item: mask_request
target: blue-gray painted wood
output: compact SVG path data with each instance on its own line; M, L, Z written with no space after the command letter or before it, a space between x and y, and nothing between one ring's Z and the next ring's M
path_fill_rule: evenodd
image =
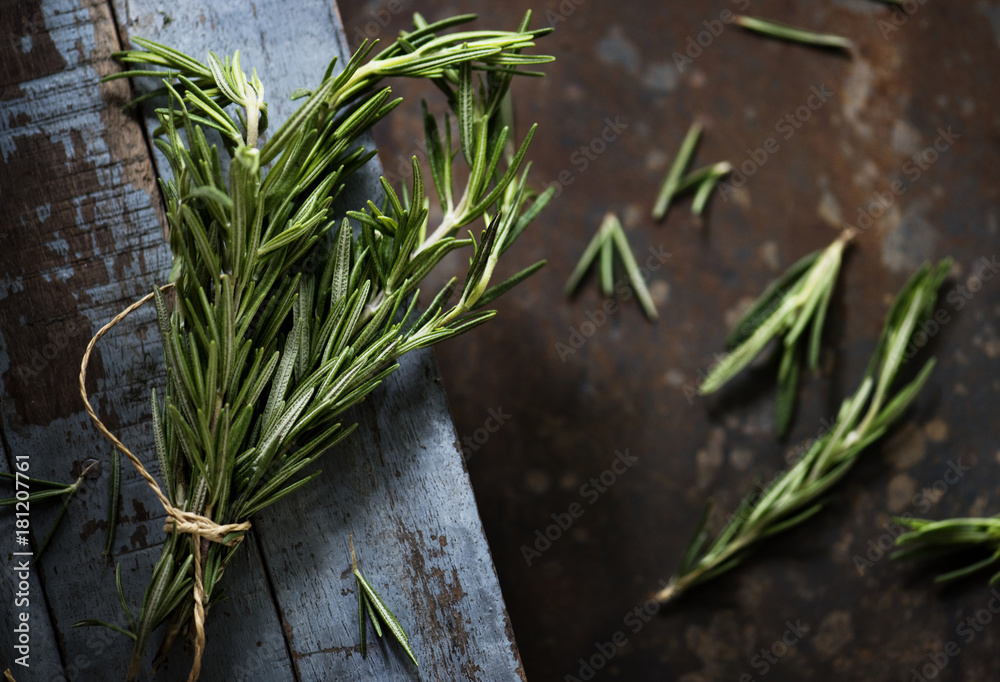
M123 81L99 86L96 79L116 68L109 56L128 35L148 36L202 57L210 48L220 54L240 49L245 67L256 67L266 87L272 121L280 121L294 109L286 95L296 87L315 85L330 59L347 51L336 6L323 2L180 2L169 5L139 0L74 4L65 0L5 3L4 18L14 39L3 45L0 198L0 385L5 400L0 415L13 453L31 452L34 475L69 481L89 457L107 463L109 447L90 426L75 395L75 369L87 339L115 313L165 278L170 254L162 238L162 210L153 179L158 169L138 123L119 109L130 93ZM322 462L323 475L310 486L259 515L242 551L225 576L228 599L210 610L203 680L455 679L506 680L524 677L432 355L426 351L404 359L401 370L353 413L361 428ZM122 679L130 642L96 629L70 629L70 623L86 617L125 622L114 596L112 565L103 562L107 466L79 492L34 578L49 600L32 606L33 668L16 679ZM148 425L148 390L163 383L159 339L150 309L137 313L102 340L91 371L92 398L103 419L156 471ZM137 605L162 541L161 509L139 478L126 465L114 560L122 563L128 598ZM405 624L422 665L416 670L395 645L374 641L365 660L359 656L354 579L349 572L347 537L354 532L362 569ZM377 190L378 168L374 163L345 196L344 205L359 206ZM181 679L190 661L177 646L157 679ZM32 514L36 534L47 529L57 505L48 505ZM13 538L8 515L0 523L0 549L7 557ZM10 635L0 627L0 663L9 664ZM9 623L13 603L1 594L0 617Z

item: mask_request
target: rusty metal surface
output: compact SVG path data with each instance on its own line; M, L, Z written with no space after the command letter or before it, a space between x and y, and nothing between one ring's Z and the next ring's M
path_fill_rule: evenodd
M869 0L649 3L640 0L484 3L343 2L346 35L392 37L417 9L430 19L462 11L480 12L481 26L513 26L526 7L557 28L543 48L558 57L543 80L517 84L518 120L541 124L531 153L536 186L563 179L563 193L510 256L522 266L544 256L550 265L501 303L498 322L436 350L496 564L529 680L589 679L580 662L605 650L614 654L592 679L683 680L915 680L913 670L940 680L997 680L998 622L974 631L961 625L991 604L985 575L944 591L931 585L936 566L892 563L875 550L892 513L944 516L997 513L1000 279L976 280L975 263L997 256L1000 121L997 112L1000 3L910 3L912 14ZM815 434L859 382L891 297L921 260L949 255L957 265L938 302L950 319L928 344L940 363L930 383L892 436L869 451L820 517L772 542L745 566L652 618L634 612L677 564L705 498L713 496L720 511L731 510L744 492L783 466L783 452ZM820 375L804 379L792 435L779 443L772 431L773 368L752 372L711 401L685 396L722 346L732 312L799 256L831 241L842 220L857 224L879 193L889 202L849 251L834 300ZM575 300L564 299L560 288L606 210L619 211L637 254L661 248L672 254L650 280L662 319L649 325L633 299L593 328L586 325L604 303L592 277ZM660 181L693 117L707 124L695 163L729 160L754 172L737 192L714 196L701 230L682 201L659 226L647 217ZM859 45L853 57L770 41L712 21L743 6L748 13L849 36ZM387 169L419 149L420 121L399 119L376 133ZM583 513L529 567L521 551L576 502ZM638 460L601 494L591 485L625 449ZM672 57L700 38L706 45L681 72ZM572 331L592 332L581 347L561 359L556 343L569 343ZM953 483L943 483L951 461L971 468ZM395 93L417 98L427 91L411 83L397 83ZM874 563L860 575L853 558L871 553ZM919 166L912 159L937 142L940 149ZM752 159L769 139L775 139L763 163ZM608 120L621 122L621 132L607 132ZM809 631L790 634L788 622ZM893 180L906 191L892 196Z

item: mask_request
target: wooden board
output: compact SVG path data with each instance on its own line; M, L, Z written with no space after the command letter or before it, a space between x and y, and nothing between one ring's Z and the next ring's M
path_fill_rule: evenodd
M0 341L0 423L7 441L2 466L6 471L19 455L30 454L31 476L70 481L91 458L101 462L76 497L44 557L31 574L31 669L13 666L13 633L5 626L19 616L8 581L0 582L0 664L14 668L16 680L123 679L130 641L99 629L72 629L70 624L86 617L124 623L114 592L114 563L104 561L109 446L90 426L74 389L79 360L90 336L117 312L165 279L171 257L162 237L163 212L155 182L158 169L141 122L121 109L131 94L127 82L99 85L98 78L118 68L110 57L131 34L162 41L200 57L211 49L222 55L240 48L244 65L256 67L266 86L272 120L280 121L292 110L287 96L295 87L316 85L328 61L347 50L336 6L326 2L174 3L168 11L152 1L88 2L0 2L0 24L9 40L0 44ZM424 351L405 358L399 371L353 414L361 429L323 462L324 475L306 489L259 515L246 546L224 579L229 598L210 610L203 680L456 679L523 679L520 663L433 357ZM103 420L155 470L149 428L148 391L163 384L160 344L151 310L139 311L102 341L90 368L92 399ZM127 597L136 609L162 542L162 510L135 473L125 468L113 561L121 563ZM370 646L366 661L359 656L354 583L348 568L347 537L354 532L362 569L396 610L422 663L416 670L396 646L380 642ZM345 204L357 206L377 188L378 168L374 163L346 195ZM30 519L36 544L51 525L57 504L33 507ZM0 550L10 563L15 557L13 518L0 516ZM180 679L189 661L178 646L156 679Z

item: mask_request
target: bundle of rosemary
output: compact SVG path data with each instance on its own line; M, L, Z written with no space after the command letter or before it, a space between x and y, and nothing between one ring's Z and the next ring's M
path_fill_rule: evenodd
M80 377L81 391L94 422L136 466L167 511L165 542L136 619L122 600L128 626L108 625L135 640L128 679L137 676L151 632L167 623L160 659L186 627L193 637L195 657L189 680L197 680L204 646L204 619L225 570L256 513L312 480L319 472L305 473L310 465L355 428L342 422L345 410L361 401L392 371L399 356L455 336L489 320L496 312L481 309L541 266L540 262L498 285L490 286L496 262L551 198L551 192L537 196L528 188L525 158L534 128L515 146L505 103L512 77L552 57L521 54L549 30L529 30L530 13L516 31L440 32L475 18L469 15L429 24L417 14L414 28L371 59L374 44L363 44L338 73L333 60L316 89L296 91L305 103L262 144L260 139L268 124L263 82L242 70L238 54L223 60L210 53L206 64L161 44L135 39L143 49L119 53L122 62L160 67L126 71L110 77L161 76L162 88L141 98L163 95L154 142L170 162L173 178L163 182L174 262L170 275L173 302L157 290L123 312L96 335L87 348ZM412 185L398 193L383 179L384 200L337 217L330 206L350 176L375 155L359 146L358 137L399 104L379 82L390 75L430 79L445 94L457 120L459 148L471 171L461 194L454 187L450 117L445 114L443 140L435 119L424 111L432 180L443 207L442 223L428 231L429 200L420 166L414 157ZM87 402L84 372L93 344L127 314L154 298L162 337L168 379L162 400L152 393L152 420L161 481L156 481L137 458L102 425ZM470 247L470 264L462 286L453 278L419 315L415 309L420 283L449 252ZM482 217L487 225L478 238L456 239L455 232ZM208 132L218 133L230 160L228 175ZM303 265L310 257L324 265L313 270ZM348 216L360 225L356 237Z
M801 458L788 470L776 476L769 486L760 493L746 496L711 544L705 545L710 536L706 528L710 507L706 508L692 541L670 583L656 595L660 602L670 601L686 591L739 565L766 539L803 522L821 510L826 493L844 477L867 447L880 438L902 414L919 392L934 367L934 359L929 360L911 381L891 394L903 364L905 350L918 326L932 314L937 292L950 267L950 260L944 260L935 266L923 265L908 281L895 299L888 313L881 336L861 384L855 394L843 402L831 429L816 439Z

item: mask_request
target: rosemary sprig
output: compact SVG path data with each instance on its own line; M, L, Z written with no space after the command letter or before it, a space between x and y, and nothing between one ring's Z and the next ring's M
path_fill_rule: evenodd
M801 358L807 354L810 370L815 371L818 366L821 336L829 303L838 275L844 250L855 234L853 228L845 231L824 250L814 252L800 259L766 289L736 324L725 344L732 351L713 367L699 388L701 395L707 395L719 390L756 358L775 337L782 340L782 356L779 370L776 415L776 430L780 436L785 435L791 423L798 384ZM806 343L806 329L811 323L807 353L803 347Z
M896 546L901 548L891 556L894 560L917 559L973 549L987 552L985 557L967 566L935 576L935 583L950 582L989 568L996 569L1000 561L1000 517L972 518L955 518L938 521L898 517L894 520L911 530L896 538ZM996 571L989 579L990 586L1000 582L1000 571Z
M793 26L764 19L742 15L735 15L734 22L746 29L767 36L793 42L821 47L853 51L854 43L847 38L831 34L824 34Z
M516 145L504 103L512 78L552 58L522 54L550 29L529 30L530 12L516 31L439 32L475 18L468 15L430 24L417 14L414 28L372 59L373 46L365 42L337 75L332 62L318 87L294 93L305 102L260 145L260 134L268 124L261 81L242 72L238 55L224 61L210 54L207 64L153 41L135 41L145 49L119 53L122 62L167 68L126 71L111 77L162 76L167 106L155 110L160 125L154 142L171 163L172 179L161 182L168 209L175 302L172 312L158 289L154 294L168 374L163 401L153 391L152 422L169 520L187 512L209 525L245 528L248 518L317 477L308 467L355 428L339 419L396 369L399 356L458 335L489 320L496 312L480 310L540 267L539 262L498 285L490 286L496 262L551 199L552 191L537 195L528 188L525 158L535 127ZM414 157L412 186L400 194L383 179L384 200L335 217L331 205L348 177L373 157L356 140L400 103L378 81L387 76L426 77L445 93L460 130L456 151L446 114L443 142L436 121L425 113L430 170L445 215L435 230L428 229L429 200L420 166ZM195 663L189 679L198 678L205 612L245 530L233 531L209 543L168 521L168 535L132 629L113 626L136 640L128 676L135 679L151 632L167 624L158 662L189 622L195 627ZM449 252L470 247L469 268L461 288L454 277L419 315L415 310L420 283ZM459 149L471 168L463 191L454 190L452 161ZM205 133L217 130L231 159L228 177ZM477 238L457 239L456 231L482 218L486 227ZM312 254L325 265L317 272L301 266ZM349 217L360 225L355 236Z
M370 619L376 631L377 636L381 638L383 634L380 622L388 629L416 666L420 666L405 631L397 619L371 585L364 577L358 568L352 535L350 539L351 563L352 572L357 580L359 625L362 657L366 657L366 618Z
M92 461L80 474L72 484L65 484L39 479L32 478L28 479L32 486L42 486L43 490L31 492L22 500L17 497L0 499L0 506L14 506L20 504L26 504L30 506L31 503L62 496L63 502L50 529L33 557L33 561L37 562L41 557L55 533L72 499L83 483L85 476L98 462ZM16 475L3 472L0 472L0 477L10 480L16 480Z
M924 264L911 278L897 296L888 313L883 331L861 385L854 395L843 402L832 429L815 440L805 454L787 471L776 477L772 485L758 495L747 495L708 548L707 510L697 528L693 539L670 583L655 596L661 602L670 601L691 588L707 581L741 564L762 541L804 521L818 512L824 503L822 498L832 486L845 476L865 449L884 434L914 399L932 371L935 360L929 360L914 379L890 396L890 391L898 376L907 344L918 325L932 313L937 291L950 266L950 261L946 260L933 267Z
M658 319L658 313L634 256L619 218L613 212L607 212L597 232L588 244L581 258L564 287L564 292L568 295L572 295L595 260L600 255L599 268L602 290L604 296L611 296L614 292L613 269L613 252L617 252L624 267L628 278L645 313L650 320Z

